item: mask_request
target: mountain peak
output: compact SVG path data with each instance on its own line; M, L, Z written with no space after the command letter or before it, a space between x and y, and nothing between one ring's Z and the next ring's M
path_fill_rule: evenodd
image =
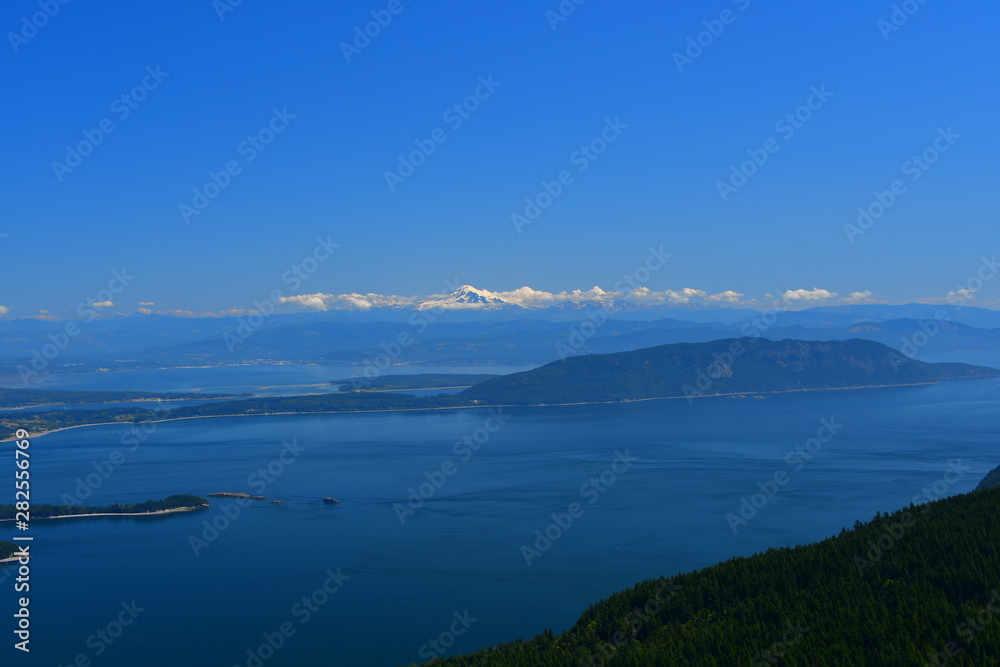
M486 290L479 289L466 283L450 294L442 297L422 302L418 306L419 311L436 308L445 309L479 309L496 310L511 305L494 293Z

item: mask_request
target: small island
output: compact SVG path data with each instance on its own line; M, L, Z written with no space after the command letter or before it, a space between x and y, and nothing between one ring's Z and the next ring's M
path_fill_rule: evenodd
M104 516L141 516L197 510L211 506L206 499L191 495L172 495L162 500L150 500L134 504L114 504L99 507L72 505L35 504L31 506L30 519L47 519ZM0 521L14 521L17 513L15 505L3 504L0 508Z
M266 500L267 498L263 496L246 494L247 493L229 492L217 492L209 494L209 497L221 497L236 498L258 500Z
M11 542L4 541L0 540L0 563L9 562L15 560L13 556L20 548L19 546Z

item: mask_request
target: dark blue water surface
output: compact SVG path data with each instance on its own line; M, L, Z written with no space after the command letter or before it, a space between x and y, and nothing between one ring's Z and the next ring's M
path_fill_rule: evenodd
M93 490L87 504L139 501L181 492L202 495L217 491L258 493L286 503L253 502L211 541L204 522L218 521L230 501L215 499L208 511L148 518L34 521L31 576L32 654L15 664L70 665L80 654L100 666L248 665L249 655L285 622L293 632L265 665L395 665L433 656L427 643L449 630L456 612L476 619L448 650L451 654L571 625L587 605L642 579L699 568L738 555L818 540L881 510L900 508L921 492L949 495L971 490L1000 460L1000 382L992 379L903 388L792 393L758 399L661 400L615 405L504 409L505 423L493 433L488 410L200 419L162 423L132 450L127 427L104 426L62 431L32 441L33 501L58 503L117 449L126 460ZM735 535L726 518L780 470L790 479ZM584 512L529 566L521 550L574 502ZM453 474L402 524L394 507L443 466ZM785 456L816 436L823 418L843 427L797 470ZM3 590L2 664L12 664L13 571L8 565ZM110 645L92 634L112 623L132 600L144 610ZM316 591L339 568L343 583L307 616L297 602ZM257 483L256 470L274 462L291 439L303 452L287 454L274 481ZM13 445L3 444L0 483L13 492ZM466 435L483 442L466 462L453 448ZM616 460L616 451L638 460L591 487ZM944 481L950 462L960 460L963 472ZM14 528L3 523L0 539L10 539ZM197 556L190 537L206 538ZM325 495L341 499L341 505L323 505Z

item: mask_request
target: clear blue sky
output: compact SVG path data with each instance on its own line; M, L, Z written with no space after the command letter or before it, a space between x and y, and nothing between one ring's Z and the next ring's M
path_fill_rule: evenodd
M608 287L643 261L650 245L664 245L674 258L647 283L651 289L735 290L753 298L770 292L818 287L844 295L863 290L894 303L947 295L976 271L981 256L997 252L998 55L996 2L925 3L886 39L877 22L891 19L893 2L812 3L752 0L681 3L588 0L552 29L557 0L530 3L410 2L348 63L341 46L388 1L275 3L246 0L220 18L213 1L67 3L35 33L22 20L40 11L38 2L10 0L0 12L6 119L4 138L0 304L14 317L69 308L107 284L111 270L124 266L137 278L115 302L127 312L148 301L160 309L216 310L247 305L281 285L281 274L312 251L320 235L341 245L298 292L416 294L441 292L446 278L501 292L525 285L549 291ZM563 169L573 170L573 182L533 223L516 232L510 217ZM907 189L876 223L850 243L843 227L897 178ZM440 127L447 138L415 173L390 191L384 173ZM242 171L187 225L178 208L232 159ZM724 202L716 184L773 136L780 149ZM961 136L913 183L902 166L948 127ZM570 156L602 132L607 117L629 125L582 174ZM107 117L115 127L71 173L52 166ZM725 10L731 22L681 73L673 57ZM295 116L250 163L238 146L270 122L275 107ZM833 93L790 138L774 125L823 85ZM456 130L442 115L491 76L500 84ZM114 101L151 78L146 67L168 73L132 110ZM977 303L996 306L1000 280L984 285Z

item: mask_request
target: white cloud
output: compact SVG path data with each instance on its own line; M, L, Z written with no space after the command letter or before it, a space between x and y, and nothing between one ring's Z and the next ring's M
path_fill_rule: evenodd
M680 290L665 290L661 292L653 291L646 287L639 287L629 292L628 298L636 302L647 305L651 304L656 305L668 303L676 305L689 303L695 297L706 297L708 293L703 290L688 287Z
M877 301L870 290L865 291L857 291L853 292L847 297L843 297L842 300L846 302L872 302Z
M333 298L333 295L318 294L312 294L283 297L279 299L282 303L292 303L302 308L309 310L326 311L327 307L326 298Z
M139 313L146 315L148 315L152 313L151 309L144 307L140 307L138 310Z
M948 294L949 299L958 299L960 300L973 299L976 291L972 289L968 288L965 288L953 291L950 291Z
M584 301L598 301L612 299L620 295L620 293L605 291L597 285L588 290L573 290L569 292L563 291L553 295L556 301L569 301L574 303L578 303Z
M786 291L782 296L784 299L794 301L816 301L829 299L837 296L837 293L815 287L811 290L800 289Z
M0 316L4 316L5 315L9 312L9 308L5 306L0 305Z
M539 307L549 305L557 300L556 295L550 292L540 290L536 290L528 286L524 286L515 290L504 292L498 292L494 294L507 303L518 305L525 307Z
M706 301L723 302L734 304L739 303L740 299L745 294L731 290L727 290L716 294L710 295L706 297Z
M101 308L114 307L114 303L111 301L102 301L100 302L96 302L91 305L97 308Z
M139 302L139 306L143 306L146 307L150 306L155 305L153 301L142 301L144 302Z
M336 310L369 310L375 307L389 307L411 305L416 302L415 297L406 297L395 295L383 295L371 293L365 295L354 293L337 295L320 293L297 295L279 298L280 303L292 304L304 309L317 311Z
M685 304L690 302L693 297L704 297L708 295L704 290L700 290L692 288L684 288L678 291L666 290L664 293L671 303L680 304Z

